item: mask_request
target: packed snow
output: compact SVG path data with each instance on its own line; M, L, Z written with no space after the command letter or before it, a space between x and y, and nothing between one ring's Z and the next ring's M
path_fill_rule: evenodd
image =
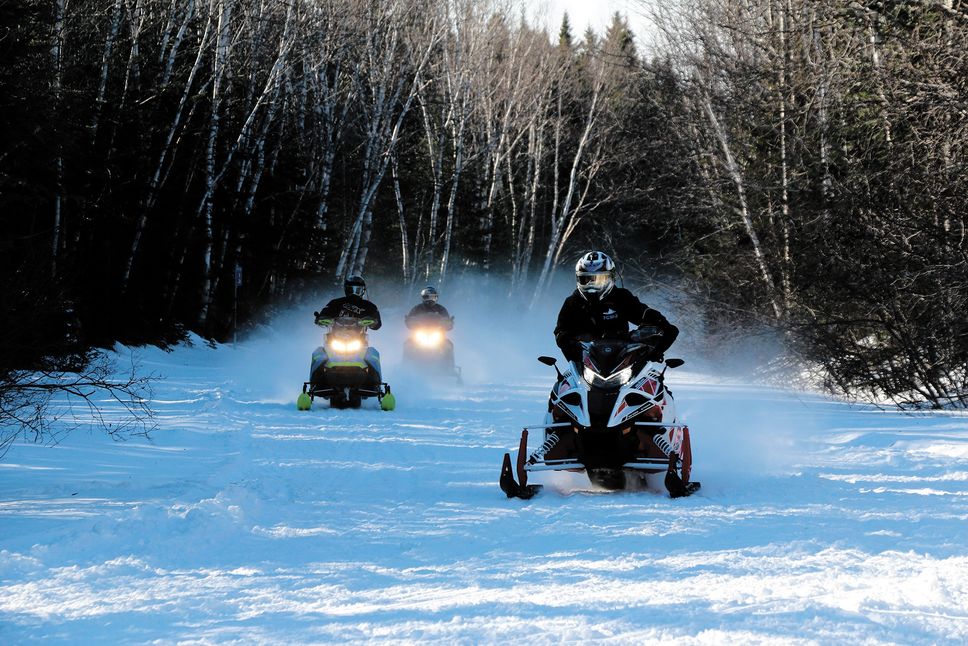
M332 411L319 399L311 412L297 412L294 403L320 335L305 311L278 317L266 328L232 345L210 346L198 338L169 352L156 348L116 349L120 363L134 353L144 371L163 377L153 387L158 426L149 437L115 443L95 428L75 431L56 446L16 444L0 463L0 643L282 643L393 641L407 642L798 643L966 643L968 633L968 418L952 413L910 414L843 402L808 392L756 385L680 351L688 363L668 376L681 415L692 429L695 477L703 488L691 498L673 500L660 493L597 491L582 474L542 474L545 492L530 501L508 500L497 485L503 452L516 449L521 426L541 422L553 371L533 358L555 352L549 320L462 314L457 307L456 358L464 370L464 386L419 380L399 366L403 310L387 310L385 328L370 335L383 354L385 376L397 396L397 410L383 413L371 399L363 410Z

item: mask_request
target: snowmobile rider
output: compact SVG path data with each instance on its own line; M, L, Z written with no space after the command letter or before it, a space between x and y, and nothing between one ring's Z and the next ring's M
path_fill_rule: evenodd
M381 329L382 323L379 311L375 304L364 298L366 291L366 284L362 276L354 275L346 278L344 282L344 297L332 299L321 311L314 312L316 325L327 326L332 324L334 319L344 317L354 318L362 321L367 319L373 322L367 326L371 331ZM382 383L382 373L378 351L370 345L366 351L365 361L375 372L377 383Z
M420 293L422 302L412 308L405 318L406 327L415 332L405 345L405 358L425 360L430 357L439 356L443 367L448 373L454 370L454 343L440 332L428 332L421 328L439 329L445 331L453 330L453 318L445 307L438 303L439 293L433 285L427 285Z
M331 321L336 318L345 317L350 317L362 320L369 319L375 322L368 328L372 330L378 330L382 325L380 314L376 305L364 298L366 291L366 284L362 277L354 275L347 277L344 283L344 297L333 299L321 310L315 313L317 325L329 325L324 321Z
M430 284L422 289L420 294L422 302L412 308L405 318L405 322L409 330L420 325L421 320L432 319L439 319L439 323L444 329L449 330L453 328L453 319L446 308L438 303L439 294L436 288Z
M650 308L639 300L631 291L615 285L615 264L609 256L600 251L592 251L579 258L575 268L577 288L564 302L560 310L554 332L557 344L568 361L581 363L582 353L580 341L598 339L634 339L635 333L630 334L628 325L655 326L660 332L651 359L661 360L665 351L672 345L680 331L658 311Z

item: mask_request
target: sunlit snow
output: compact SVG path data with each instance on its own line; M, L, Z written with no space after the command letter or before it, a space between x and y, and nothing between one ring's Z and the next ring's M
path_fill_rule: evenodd
M151 348L135 350L143 369L166 377L154 387L159 426L148 439L113 442L97 431L76 431L54 447L17 444L0 464L0 643L297 642L403 641L545 643L965 643L968 635L968 419L951 414L909 415L842 403L813 393L778 390L722 375L686 353L687 366L668 376L681 414L692 429L698 495L679 501L651 492L611 493L595 490L581 474L545 474L546 492L531 501L507 500L497 485L502 454L516 447L521 426L541 422L552 372L533 357L555 351L547 320L530 331L458 313L457 360L466 369L463 389L397 378L401 336L392 323L370 337L384 355L386 376L398 398L397 411L335 411L320 402L307 414L293 405L318 334L309 321L287 316L235 347L182 346L169 353Z

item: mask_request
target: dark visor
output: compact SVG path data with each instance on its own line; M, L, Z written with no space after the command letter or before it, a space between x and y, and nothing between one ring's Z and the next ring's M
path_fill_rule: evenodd
M578 274L576 275L578 285L587 286L591 285L596 286L605 286L609 280L609 275L604 273L596 274L590 274Z

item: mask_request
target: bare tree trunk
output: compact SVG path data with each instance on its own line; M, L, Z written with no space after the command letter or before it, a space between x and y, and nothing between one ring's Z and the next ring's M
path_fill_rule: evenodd
M119 32L122 13L122 0L115 0L112 11L111 25L107 34L102 59L101 74L99 86L95 104L95 111L92 126L92 140L96 141L101 111L104 106L109 74L110 62L114 47L115 41Z
M397 155L395 152L391 157L391 162L394 194L397 206L400 232L401 248L401 266L403 279L403 283L407 284L411 275L411 271L409 255L409 247L405 208L400 188L399 175L399 168Z
M884 89L884 76L879 49L880 37L875 24L876 16L869 13L867 17L871 61L874 71L876 91L881 107L882 126L884 130L885 140L889 147L893 145L893 132L888 112L889 102Z
M64 36L65 8L66 0L55 0L54 7L54 27L52 37L51 52L52 64L54 72L53 85L53 93L58 112L62 109L61 98L63 82L63 58ZM62 222L64 167L63 147L58 141L55 162L55 175L54 218L52 233L51 275L57 277L57 263L60 251L62 232Z
M374 199L389 164L390 155L397 144L403 123L415 98L420 91L422 74L439 39L439 24L431 24L412 72L399 64L398 43L404 36L396 22L396 17L392 12L387 17L385 28L390 30L387 42L379 42L383 48L382 59L378 61L375 43L369 43L370 74L376 74L368 79L373 103L367 130L367 143L364 164L364 181L357 216L337 266L336 277L340 281L349 273L361 274L364 270L372 228L372 211ZM410 76L408 92L402 101L403 92L408 80L406 76ZM399 108L395 116L393 110L398 104ZM404 53L412 56L415 52Z
M449 113L445 116L444 121L439 128L434 127L431 121L426 102L421 95L419 99L422 114L433 188L429 210L427 245L424 264L426 273L429 273L429 268L434 264L437 238L438 216L443 191L442 180L445 138L450 117Z
M467 112L462 112L461 116L454 128L454 169L451 181L451 189L447 205L447 217L444 236L444 242L439 272L440 277L439 281L442 285L446 278L452 244L454 227L456 226L456 200L458 192L461 174L464 163L464 133L467 120Z
M824 55L820 29L816 24L816 7L811 7L811 31L812 47L808 48L808 52L812 50L814 57L811 65L820 77L816 85L817 89L817 103L820 143L820 158L823 176L821 187L821 193L823 198L825 219L830 219L830 202L833 196L833 182L831 174L831 147L829 142L830 130L828 110L829 75Z
M781 188L781 230L782 250L781 277L784 311L788 313L792 306L791 283L790 274L792 262L790 243L790 223L789 176L787 152L787 70L788 64L786 31L788 8L785 0L780 0L778 15L779 25L778 33L780 42L780 74L778 92L778 106L780 126Z
M544 137L542 124L541 130L536 137L537 141L534 153L534 164L528 199L529 207L529 228L526 246L522 257L519 284L523 284L527 282L530 270L531 260L533 256L536 231L537 213L537 197L540 185L541 171L541 164L543 157Z
M208 297L211 280L211 260L213 241L213 214L216 177L216 144L219 134L222 97L221 93L223 76L227 67L230 43L230 26L234 0L218 0L219 14L213 69L213 77L211 101L211 116L205 160L206 178L206 186L205 195L202 201L202 210L204 238L203 260L204 274L202 291L203 300L199 314L199 325L206 326L210 302Z
M578 183L578 173L584 159L584 153L592 137L599 115L601 94L603 90L602 79L600 75L596 82L585 120L584 128L572 160L566 193L559 212L553 215L553 222L549 242L541 272L530 306L534 307L546 288L554 268L554 264L561 252L564 241L562 237L569 225L574 219L578 209L572 210L572 203ZM556 140L556 158L558 144ZM573 227L567 233L569 236ZM556 138L560 135L556 132Z
M710 97L706 96L703 99L703 107L723 153L727 171L734 183L736 189L739 206L738 212L753 246L754 254L762 276L768 297L777 320L782 320L782 311L775 295L775 286L764 256L761 243L753 225L747 204L745 184L742 173L732 153L726 133L714 111Z
M167 60L160 80L160 84L164 89L168 85L176 59L187 30L188 25L195 13L195 0L189 0L185 11L184 16L167 57ZM161 47L160 56L164 56L165 52L165 47ZM178 0L173 0L173 5Z
M177 133L182 124L182 115L194 84L194 80L201 66L208 41L211 25L210 18L206 23L205 29L201 37L195 60L183 91L164 145L154 172L149 182L148 188L136 226L134 235L121 280L121 293L126 293L129 286L130 277L133 265L139 251L141 241L147 222L148 216L156 201L159 189L163 182L163 170Z

